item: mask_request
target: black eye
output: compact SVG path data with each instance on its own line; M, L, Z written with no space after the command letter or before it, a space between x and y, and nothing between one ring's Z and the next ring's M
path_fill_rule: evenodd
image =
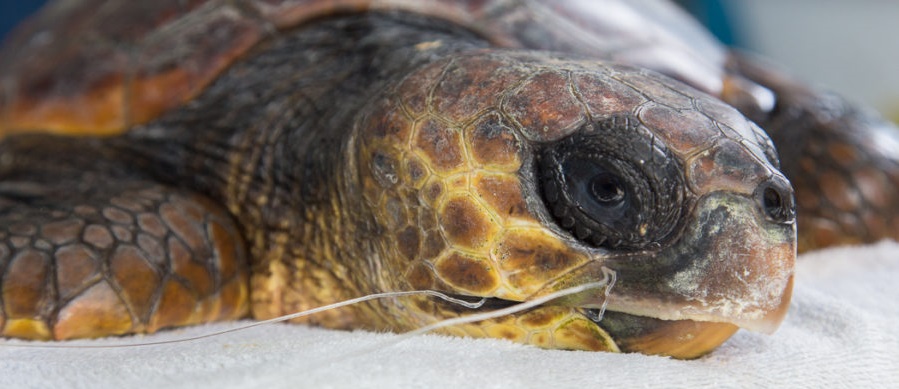
M591 190L594 197L599 203L609 206L614 206L622 203L625 198L625 191L619 178L609 173L600 173L591 180Z
M676 159L665 150L646 129L629 126L620 128L599 125L589 127L570 137L545 146L538 160L540 183L548 209L560 227L568 231L576 238L596 247L641 249L665 239L678 224L683 199L681 170Z

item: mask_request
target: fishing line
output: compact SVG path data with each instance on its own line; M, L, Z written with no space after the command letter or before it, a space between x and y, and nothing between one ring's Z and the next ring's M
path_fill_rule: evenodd
M2 342L0 346L26 348L81 349L125 348L164 345L188 342L219 336L260 326L312 315L321 312L373 300L416 295L428 295L471 309L478 309L487 301L486 297L474 302L462 300L434 290L418 290L414 291L386 292L372 294L270 319L253 322L232 328L199 335L166 340L129 344L81 345L42 343L38 344L28 343L21 344ZM399 335L386 344L380 344L372 350L398 343L411 337L423 334L437 329L491 319L524 311L563 297L578 294L591 289L605 288L603 302L597 315L600 320L606 309L608 295L616 280L615 272L603 266L603 279L550 293L536 298L500 309L442 320ZM357 350L357 355L371 350Z
M254 387L262 388L277 387L282 384L280 380L286 377L301 377L303 373L321 368L327 365L341 362L392 346L414 337L437 329L491 319L528 310L560 298L578 294L593 289L604 288L603 295L603 301L596 315L600 320L607 309L608 296L617 279L616 273L610 269L602 266L603 279L564 289L504 308L486 312L473 314L447 319L404 333L393 336L387 340L379 342L328 358L321 359L313 362L305 361L303 366L296 368L285 374L283 367L278 369L279 373L265 376L258 377L259 382L254 383Z
M321 312L377 299L408 296L413 295L429 295L471 309L480 308L486 301L486 297L474 302L470 302L449 296L443 293L431 290L418 290L416 291L408 291L376 293L331 304L295 313L241 325L233 328L212 332L205 334L175 339L129 344L93 345L72 345L47 343L43 344L18 344L2 342L0 345L10 347L35 348L73 348L77 349L86 348L119 348L153 346L193 341L213 337L244 330L263 325L286 321L315 314Z

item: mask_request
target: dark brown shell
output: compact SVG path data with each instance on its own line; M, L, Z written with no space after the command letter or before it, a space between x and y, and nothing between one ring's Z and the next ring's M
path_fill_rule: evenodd
M675 76L707 92L718 94L721 89L723 51L675 8L665 3L654 5L652 12L620 0L608 0L586 4L545 1L519 2L504 0L253 0L233 1L211 0L162 0L150 2L120 2L97 0L72 0L50 4L16 31L0 52L0 135L12 132L45 131L81 135L114 135L133 125L146 122L196 96L222 71L267 37L311 19L334 14L379 10L400 10L444 19L471 29L500 46L559 50L609 58L616 61L650 67ZM541 41L530 41L528 31L540 31ZM684 43L687 37L697 38L688 45Z

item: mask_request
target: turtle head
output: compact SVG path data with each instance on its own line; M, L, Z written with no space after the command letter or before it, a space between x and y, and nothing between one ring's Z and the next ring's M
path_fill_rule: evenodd
M363 114L352 153L356 155L362 180L361 197L384 232L376 244L383 271L403 275L399 281L383 281L379 289L432 289L455 295L489 298L486 309L533 298L615 274L616 282L611 289L585 292L521 313L449 329L467 335L504 337L545 347L637 351L687 357L699 356L725 341L737 328L773 332L784 316L790 297L796 251L793 194L789 183L777 170L777 156L764 133L735 110L680 83L643 70L515 52L485 51L436 62L408 75ZM468 310L424 298L392 311L398 322L423 323L464 314Z

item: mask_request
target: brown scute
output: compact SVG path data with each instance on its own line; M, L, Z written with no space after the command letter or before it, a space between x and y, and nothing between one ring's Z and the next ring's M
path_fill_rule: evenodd
M74 215L82 217L89 217L95 215L99 212L95 207L87 205L78 205L73 208Z
M444 192L443 183L438 180L434 180L424 189L423 194L424 199L428 202L432 203L436 203L438 199L442 196Z
M219 311L216 320L231 320L241 318L247 315L250 311L249 306L248 278L245 273L240 277L235 277L221 287L218 296L218 300L222 302L218 306Z
M9 227L9 232L14 235L25 236L31 236L37 233L37 228L34 224L25 222L16 223Z
M24 318L30 318L41 311L42 305L48 303L47 288L47 282L50 269L49 257L44 253L29 248L21 251L13 257L5 272L2 282L2 298L7 319Z
M124 76L120 73L130 65L126 54L109 48L96 45L87 45L76 48L59 48L60 51L44 50L35 56L34 49L22 54L17 68L10 70L9 76L16 78L17 83L11 99L7 101L8 107L0 107L0 111L7 110L7 123L0 123L0 137L12 131L47 131L66 134L109 135L121 132L126 124L126 114L124 110ZM75 36L66 31L65 36Z
M399 177L396 166L397 164L395 160L389 155L378 150L372 154L370 166L372 175L376 182L383 188L388 189L394 186L398 183Z
M89 338L123 334L132 330L133 324L131 316L123 303L112 288L105 282L99 282L65 305L59 312L57 321L53 329L54 339Z
M757 163L756 157L741 144L726 138L721 138L716 142L714 147L699 153L692 157L686 164L686 174L688 182L692 189L699 193L707 193L720 190L747 195L752 195L763 181L772 174L767 166Z
M810 250L819 247L828 247L843 242L845 238L841 227L832 220L821 218L812 218L799 216L802 227L805 231L801 236L798 242L798 251Z
M102 215L108 220L116 224L129 225L133 223L133 217L127 212L123 210L119 209L115 207L107 207L102 210Z
M419 124L415 136L415 143L418 148L430 162L429 166L437 172L449 172L463 164L464 160L464 153L462 148L460 131L452 128L431 118Z
M403 258L410 261L417 259L420 248L421 234L421 230L415 226L407 226L407 227L399 231L396 236L397 240L397 247Z
M558 242L546 236L542 232L534 233L526 231L511 231L497 247L496 257L504 270L516 270L530 275L538 279L548 280L576 266L582 262L583 258Z
M891 190L891 185L883 172L872 167L858 170L853 178L859 191L867 202L877 208L885 208L889 206L891 198L887 195Z
M426 237L423 246L422 245L421 259L428 260L437 257L447 246L446 240L440 232L436 231L430 231Z
M465 291L475 293L486 293L495 289L499 283L498 275L493 270L486 260L475 258L454 252L448 256L440 259L437 263L435 268L438 276L451 286L456 287Z
M755 142L757 136L756 131L749 120L739 111L732 106L725 103L720 100L710 96L694 95L693 98L695 108L725 127L733 131L730 135L739 138L743 138Z
M409 211L407 207L409 203L402 198L388 194L385 194L381 207L381 212L380 217L390 231L396 231L409 223Z
M516 68L508 66L508 63L485 56L470 56L457 59L447 69L433 92L433 101L434 111L449 118L455 122L461 122L495 106L498 102L498 96L511 86L523 79L526 74Z
M408 143L411 135L412 126L412 122L400 108L395 106L391 101L384 100L380 103L379 108L371 110L376 114L368 116L369 124L368 135L376 139L379 139L391 144L404 144Z
M668 148L682 155L686 155L701 147L707 147L713 140L721 135L721 131L709 118L694 111L682 111L658 104L651 104L640 110L638 117L642 123L652 130L655 135L663 139Z
M692 109L694 105L692 97L686 95L678 92L673 89L674 84L668 79L664 79L660 76L647 72L616 72L614 78L634 88L641 93L654 96L652 101L677 109ZM681 84L677 85L681 87L686 87Z
M150 320L148 328L148 332L154 332L162 328L185 325L190 324L197 302L190 290L173 279L169 279L165 284L154 314Z
M116 239L123 242L131 242L133 238L133 234L129 228L119 225L112 225L111 229Z
M115 241L112 236L112 234L106 226L97 224L92 224L84 228L84 234L82 237L85 243L92 245L97 248L102 249L111 247Z
M156 270L148 263L148 259L135 247L128 245L123 245L118 247L110 260L110 270L122 293L122 297L137 317L145 319L153 308L154 296L160 285L161 279Z
M137 234L136 242L139 248L146 253L149 258L154 258L153 263L159 266L164 266L166 258L166 253L159 238L150 235L142 232Z
M207 228L214 244L215 257L219 263L214 264L219 268L221 280L229 280L237 276L241 271L245 261L243 238L235 230L227 228L219 222L213 221L208 224Z
M497 228L488 217L483 209L472 200L466 197L456 197L449 200L441 210L440 223L450 243L468 248L479 248L485 246L495 234Z
M405 172L406 174L406 180L411 187L419 188L420 186L429 175L427 168L416 156L407 156Z
M496 166L507 167L511 171L517 170L520 164L519 154L522 147L513 130L505 123L501 119L499 115L494 113L482 117L466 129L466 135L471 145L471 152L474 160L484 166Z
M64 300L72 297L76 294L80 292L90 279L96 276L99 270L98 254L85 245L77 243L60 247L54 254L56 261L56 282L58 291L60 298Z
M64 220L47 223L41 226L41 235L55 245L59 245L75 241L79 236L84 225L83 221L76 219L68 219Z
M587 73L574 73L572 77L572 82L576 90L587 107L590 114L596 121L613 115L630 113L647 100L642 95L633 89L603 74Z
M413 74L402 81L397 89L397 95L401 97L405 107L409 109L415 118L419 118L426 114L428 107L428 101L430 93L434 86L438 81L446 65L446 61L440 61L417 71Z
M199 263L196 258L188 255L174 255L171 257L172 263L173 271L187 281L188 286L192 288L198 295L203 296L211 294L214 290L214 280L207 267Z
M19 249L24 247L30 244L31 243L31 239L26 237L16 236L12 236L9 240L13 248Z
M475 181L475 187L479 196L485 200L495 211L501 217L513 217L522 218L529 215L524 199L519 182L516 177L512 176L490 175L484 174Z
M161 31L145 38L135 61L138 67L134 74L134 83L128 101L133 123L141 123L151 120L169 109L176 108L196 95L223 70L232 62L248 50L262 38L265 26L259 24L257 20L241 15L237 9L228 4L194 13L177 24L176 28Z
M189 218L181 208L176 206L171 203L165 203L160 208L160 213L163 220L167 226L193 250L200 253L206 245L206 240L201 226L202 220L193 220Z
M165 236L167 229L163 224L158 215L150 213L142 213L138 215L137 220L138 226L144 231L156 237L161 237Z
M829 171L819 172L821 187L821 194L835 207L839 210L849 213L858 208L861 200L856 190L852 188L844 177L838 171L830 170Z
M820 190L810 190L804 191L800 190L795 193L797 205L800 209L804 208L809 209L813 209L821 207L825 202L820 195ZM798 186L798 180L792 179L793 184ZM800 210L796 210L801 214L802 213Z
M132 213L136 213L144 211L152 203L147 200L136 197L132 193L128 193L129 196L122 196L111 198L109 201L111 205Z
M833 142L827 145L828 154L830 155L832 160L836 162L841 166L852 166L856 164L860 161L860 156L856 147L847 143L837 142Z
M551 71L545 71L528 80L503 103L503 110L521 125L523 134L530 140L540 142L547 142L557 140L570 134L578 124L584 121L586 116L582 105L572 94L568 78L565 74Z
M26 29L11 39L5 50L16 52L17 61L1 70L4 85L14 78L16 87L5 101L0 100L0 112L7 112L5 121L0 121L0 136L11 131L43 131L80 135L116 135L132 125L148 121L194 97L225 68L260 40L267 25L245 15L227 3L198 8L199 1L181 2L164 1L140 3L127 2L93 5L85 2L62 12L49 6L38 22L53 39L44 42L24 39L30 34Z
M420 290L429 289L433 288L434 280L433 271L423 263L419 262L411 266L410 270L406 273L405 278L406 280L412 288Z

